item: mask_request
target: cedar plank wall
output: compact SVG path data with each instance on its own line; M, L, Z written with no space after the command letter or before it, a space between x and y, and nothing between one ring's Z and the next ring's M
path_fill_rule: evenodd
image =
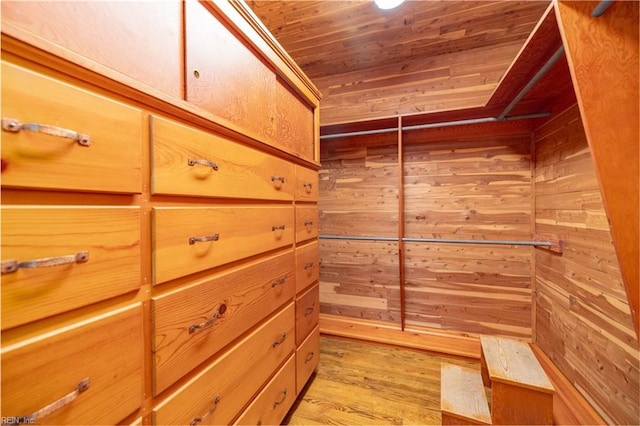
M599 189L591 156L577 105L535 130L535 227L538 234L555 234L565 241L564 252L561 256L542 249L536 249L536 339L541 348L610 424L639 424L639 376L638 345L628 303Z
M321 143L321 160L323 167L320 171L320 235L374 236L397 237L398 151L394 136L389 145L388 134L381 137L329 141ZM393 242L352 241L340 240L320 240L321 273L320 284L321 312L330 314L400 323L400 304L398 262L398 244Z
M405 147L405 236L468 239L529 240L531 235L531 200L530 127L508 123L504 128L516 128L517 135L471 136L486 133L489 126L475 126L463 138L452 138L449 130L442 139L440 131L412 132ZM454 244L405 243L406 299L406 324L473 333L486 333L531 338L531 247ZM343 235L397 237L397 143L395 134L322 141L321 145L320 196L320 233L324 235ZM396 324L400 323L397 243L386 242L321 240L321 312L349 317L388 321Z
M529 240L531 235L531 198L530 135L485 136L441 141L420 141L420 134L412 136L417 141L405 146L405 236L412 238L431 238L497 240ZM497 245L414 243L405 242L406 304L407 324L447 330L531 338L531 247Z

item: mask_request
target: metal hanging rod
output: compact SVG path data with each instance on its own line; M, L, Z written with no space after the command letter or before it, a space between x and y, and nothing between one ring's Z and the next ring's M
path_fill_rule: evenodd
M540 118L549 116L551 112L540 112L542 113L537 113L509 116L505 116L504 118L500 119L496 117L490 117L442 122L417 125L402 127L402 131L419 130L433 128L445 127L493 122L504 121L509 121L523 119ZM397 132L399 128L397 127L388 128L340 133L319 136L321 140L332 139L349 136L356 136L377 134Z
M564 46L561 46L541 68L527 84L518 94L497 118L498 120L502 120L506 119L507 115L516 105L535 85L553 66L565 53Z
M602 16L611 5L612 4L614 0L603 0L593 9L592 13L592 17L598 17Z
M450 244L473 244L496 245L514 245L523 246L546 247L552 247L552 242L530 241L489 240L457 239L429 238L413 238L405 237L401 240L405 242L445 243ZM396 237L355 236L318 235L320 239L335 240L375 241L381 241L396 242L400 240Z

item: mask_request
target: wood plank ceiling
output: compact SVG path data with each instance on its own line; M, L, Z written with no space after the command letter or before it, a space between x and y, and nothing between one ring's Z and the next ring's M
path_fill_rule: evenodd
M322 92L321 111L321 125L327 125L452 109L484 106L502 77L548 6L550 1L407 1L395 9L385 11L377 8L372 1L294 1L248 0L250 7Z

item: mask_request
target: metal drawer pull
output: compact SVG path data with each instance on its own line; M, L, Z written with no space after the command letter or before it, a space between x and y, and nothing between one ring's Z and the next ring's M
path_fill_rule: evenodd
M280 339L277 341L273 342L272 347L275 348L284 342L287 336L287 333L285 332L283 332Z
M281 176L271 176L271 181L273 182L278 181L282 183L283 185L285 182L285 177Z
M273 288L279 285L283 285L285 283L286 279L286 277L282 277L276 280L272 281L271 287Z
M310 352L309 355L308 353L305 359L305 364L311 361L314 357L314 352Z
M84 252L79 252L73 255L66 255L46 258L36 259L20 262L16 260L7 260L1 262L1 273L4 274L13 273L22 268L28 269L50 267L60 266L75 263L81 263L89 261L89 252L83 251Z
M220 306L217 312L213 314L211 318L204 322L199 324L192 324L189 328L189 334L192 334L199 329L207 327L211 325L220 317L225 313L227 309L227 305L223 303Z
M210 416L214 413L220 401L221 397L217 396L214 401L214 403L213 407L208 410L203 416L193 418L191 422L190 421L190 426L194 426L201 422L203 422Z
M307 270L313 267L314 263L313 262L309 262L304 265L304 269Z
M308 182L304 182L304 184L303 185L306 191L306 192L310 193L312 189L313 185L312 183Z
M42 133L50 135L75 140L79 145L87 147L91 145L91 141L89 135L77 133L78 132L51 125L35 123L21 123L18 119L4 117L2 120L2 128L9 132L17 133L24 130Z
M314 306L312 306L307 308L306 308L305 312L304 317L308 317L307 316L312 314L314 310Z
M190 246L200 242L219 241L219 234L212 234L214 235L204 236L199 236L189 237L188 241Z
M72 402L82 393L86 391L90 386L90 382L89 378L85 378L77 384L76 389L52 403L29 415L25 416L7 417L3 417L3 424L35 424L36 420L42 417L44 417L58 410ZM10 423L5 421L10 419Z
M284 402L287 396L287 388L284 388L283 392L283 395L280 401L278 401L274 402L273 406L274 410L276 407Z
M282 225L276 226L272 226L272 231L281 230L285 230L285 226L284 224Z
M304 226L311 226L313 225L313 221L305 221L304 224Z
M196 159L188 158L187 162L189 166L200 165L210 167L214 170L217 171L219 167L218 164L209 160L201 159Z

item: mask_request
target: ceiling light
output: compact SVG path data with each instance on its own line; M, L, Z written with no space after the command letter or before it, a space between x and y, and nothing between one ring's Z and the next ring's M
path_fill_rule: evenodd
M398 6L404 2L404 0L375 0L375 4L381 9L385 10L392 9Z

